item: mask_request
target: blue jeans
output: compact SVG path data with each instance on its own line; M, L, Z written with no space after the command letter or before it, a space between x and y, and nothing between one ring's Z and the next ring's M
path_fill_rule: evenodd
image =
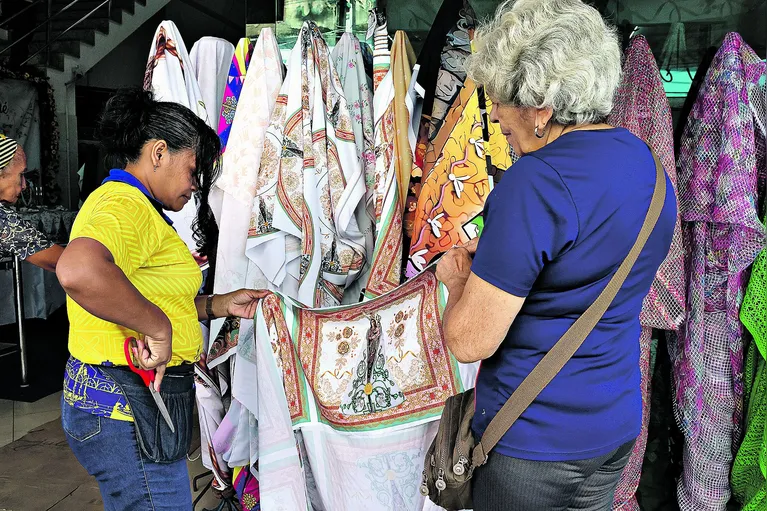
M146 458L139 448L133 423L101 417L72 407L62 400L62 424L69 444L80 464L98 481L105 511L188 511L192 509L192 499L188 471L185 459L169 464L154 463Z

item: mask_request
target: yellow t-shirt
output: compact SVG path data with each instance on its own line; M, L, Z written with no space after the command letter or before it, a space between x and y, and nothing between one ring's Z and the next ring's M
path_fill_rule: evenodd
M202 334L194 301L202 282L202 274L188 248L175 231L158 213L145 195L133 186L118 182L109 182L96 189L86 200L73 225L70 239L89 238L102 243L111 253L117 265L143 296L163 310L171 322L173 331L173 355L169 367L198 360L202 346ZM71 299L67 298L68 314L70 322L69 349L73 357L87 364L126 365L124 342L127 337L139 335L135 332L91 315Z

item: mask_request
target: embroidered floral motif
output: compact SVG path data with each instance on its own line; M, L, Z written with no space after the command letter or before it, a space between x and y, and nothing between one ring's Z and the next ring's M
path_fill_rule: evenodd
M296 314L295 341L301 365L315 396L321 420L339 429L368 429L384 423L406 423L438 414L447 398L458 391L458 378L443 338L436 278L431 272L426 272L393 292L372 301L351 307L329 310L297 309ZM369 391L373 394L376 379L387 386L389 381L395 382L405 399L399 406L388 407L385 398L372 404L382 409L374 413L347 415L355 409L348 396L352 389L365 391L365 384L370 383ZM376 353L368 349L366 338L370 325L369 316L380 316L381 336ZM381 371L367 380L354 383L372 365L373 371ZM350 349L347 354L339 354L339 342L348 341ZM375 354L368 364L368 354Z
M381 343L381 319L378 314L370 318L370 327L367 334L367 347L357 367L355 378L351 384L351 390L344 396L340 408L341 412L347 415L359 415L375 413L398 406L404 402L404 395L391 378L387 369Z

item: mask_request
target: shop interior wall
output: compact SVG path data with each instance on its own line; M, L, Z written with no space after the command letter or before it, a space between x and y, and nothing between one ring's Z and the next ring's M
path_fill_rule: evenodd
M205 36L221 37L235 44L245 33L245 2L241 0L222 0L199 2L207 8L241 26L240 30L206 15L180 0L171 3L138 29L119 46L77 81L78 160L81 166L85 166L81 197L82 201L100 183L109 170L104 168L96 134L97 121L106 101L116 89L127 87L140 87L143 83L143 77L153 37L158 25L164 20L173 20L178 27L189 52L195 42Z

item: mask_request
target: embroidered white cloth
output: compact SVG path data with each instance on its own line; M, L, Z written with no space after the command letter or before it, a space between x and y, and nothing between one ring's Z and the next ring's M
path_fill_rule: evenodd
M366 74L360 41L353 34L344 33L332 52L331 57L340 79L352 122L352 126L359 160L364 172L366 193L364 201L359 204L355 213L358 225L364 237L366 262L360 277L345 290L343 304L357 304L369 278L375 240L375 208L374 201L375 179L375 157L373 145L374 130L372 86L372 81Z
M337 73L332 64L327 46L314 22L305 22L289 59L287 74L273 112L262 155L246 253L264 274L271 287L303 303L316 306L338 305L342 302L344 290L359 277L365 261L365 241L354 214L365 195L364 175L357 153L351 118Z
M448 353L440 326L445 297L433 273L427 271L394 291L364 304L328 309L304 309L274 293L262 301L257 312L255 337L242 338L234 378L234 397L252 413L258 425L258 472L262 509L364 509L369 511L438 509L418 492L425 453L435 434L445 398L473 386L478 364L458 365ZM244 445L231 451L244 452ZM367 354L378 353L373 361ZM395 397L389 391L401 392Z
M161 101L175 102L188 107L211 126L219 119L213 121L208 118L206 107L195 74L195 70L183 40L175 24L171 21L163 21L156 31L150 51L144 79L144 88L153 92L156 100ZM180 212L166 212L174 223L176 231L192 252L197 252L197 245L192 236L192 224L196 217L197 211L196 200L190 200Z
M221 216L214 287L214 293L225 293L242 288L265 288L269 285L254 263L250 263L245 253L250 223L250 218L267 127L284 77L283 67L276 38L272 29L266 27L261 32L253 51L229 135L228 148L223 157L222 173L211 191L211 196L221 198ZM211 326L211 337L215 338L224 320L214 320ZM214 367L226 358L222 357L215 360L209 360L210 367Z

